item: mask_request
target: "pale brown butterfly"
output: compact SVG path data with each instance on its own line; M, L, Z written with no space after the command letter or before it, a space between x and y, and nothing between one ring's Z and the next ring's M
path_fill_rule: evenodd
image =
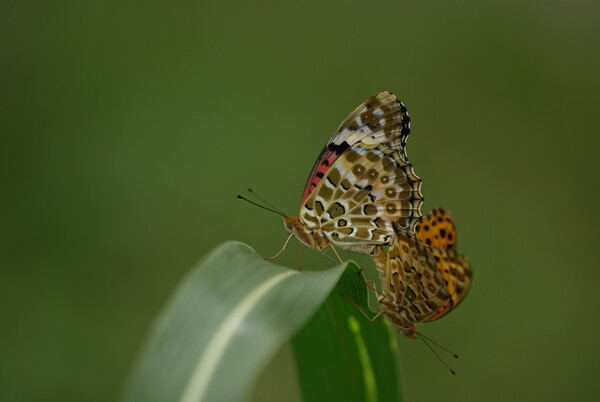
M281 251L271 258L280 256L292 236L304 245L318 250L324 250L332 245L362 254L372 254L377 246L389 244L394 235L393 223L412 232L421 217L420 207L424 199L420 191L421 181L406 157L406 141L410 131L410 120L405 106L390 92L381 92L374 95L354 110L334 133L317 159L306 184L302 197L299 217L283 216L284 227L290 234Z

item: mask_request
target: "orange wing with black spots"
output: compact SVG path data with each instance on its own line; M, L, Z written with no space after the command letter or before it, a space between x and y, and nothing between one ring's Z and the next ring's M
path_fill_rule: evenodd
M456 248L456 231L453 219L448 212L440 208L438 208L429 213L423 220L416 225L415 231L416 236L427 246L443 250Z
M416 324L428 321L451 301L443 276L438 270L436 261L428 249L410 230L395 225L395 236L386 254L382 246L377 248L377 253L373 256L382 285L382 293L379 299L380 306L389 322L402 334L409 337L415 337Z
M391 324L403 335L413 337L416 330L415 324L433 321L443 316L456 307L465 297L472 281L472 269L465 257L456 251L456 232L453 220L447 212L437 208L415 227L414 233L396 224L394 239L387 253L379 246L373 258L377 266L382 284L382 295L379 300L381 307Z
M441 317L454 308L464 299L471 285L472 273L472 268L464 256L456 251L457 239L457 235L454 220L447 211L439 208L429 213L421 222L416 225L415 230L416 237L420 239L423 244L427 246L429 252L435 259L437 268L444 278L450 298L437 312L427 319L428 322Z
M444 250L429 248L429 254L435 259L437 269L441 274L444 279L446 289L449 297L440 307L436 312L422 322L428 322L440 318L455 308L463 301L467 294L471 284L472 278L472 268L470 264L462 254L451 248Z

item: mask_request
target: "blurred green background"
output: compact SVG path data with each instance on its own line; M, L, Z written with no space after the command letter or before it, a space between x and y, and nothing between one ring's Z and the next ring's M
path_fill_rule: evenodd
M322 147L346 114L376 91L391 90L407 105L413 124L407 152L423 182L424 213L439 205L449 209L457 221L460 250L468 256L475 269L474 285L465 303L448 317L423 327L423 332L462 356L452 363L459 375L452 377L419 341L400 339L403 379L407 401L594 400L600 392L597 303L600 275L595 246L598 224L600 8L594 1L343 1L125 2L93 1L52 2L0 1L0 161L2 186L0 236L0 401L107 401L116 398L152 318L190 266L217 244L230 238L246 242L262 254L273 255L287 237L278 217L234 199L249 186L290 214L296 214L305 179ZM304 266L319 269L331 264L314 251L304 251ZM295 245L277 262L296 268L298 259ZM280 387L294 386L294 375L288 371ZM345 254L367 268L373 265L368 259Z

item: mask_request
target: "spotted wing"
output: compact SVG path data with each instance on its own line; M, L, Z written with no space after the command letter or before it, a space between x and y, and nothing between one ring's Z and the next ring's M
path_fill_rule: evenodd
M452 249L456 248L457 239L454 221L448 212L440 208L438 208L433 210L420 222L415 226L415 235L426 245L441 250Z
M404 160L398 151L382 145L362 145L352 146L336 160L317 187L311 194L301 209L300 217L310 229L320 228L333 244L357 252L369 253L367 249L360 250L360 245L389 244L394 234L393 223L395 222L400 226L412 229L421 217L420 209L423 199L420 189L421 180L415 175L412 165Z
M430 321L438 318L444 315L457 306L466 296L470 287L472 279L472 267L462 254L456 251L457 236L454 221L448 212L442 209L434 209L431 213L426 216L423 221L418 223L415 228L415 232L416 236L422 243L426 245L429 252L435 259L438 271L440 272L444 279L450 298L440 309L426 321Z
M316 161L307 181L302 198L301 204L302 206L310 194L317 186L336 159L352 146L359 143L373 145L384 144L389 148L398 151L401 158L407 162L405 147L407 138L410 132L410 120L405 106L392 94L388 92L381 92L374 95L359 106L348 116L331 137Z
M382 284L383 298L386 302L386 315L395 314L391 319L396 322L420 323L428 321L438 312L451 302L451 298L442 275L438 268L434 256L412 232L404 228L396 228L396 234L386 254L381 247L378 254L374 257Z
M472 279L472 269L470 264L462 254L453 249L443 250L435 249L431 249L430 253L436 261L437 271L441 273L445 282L446 289L450 297L435 313L428 317L426 321L432 321L443 316L458 306L464 299L470 287Z

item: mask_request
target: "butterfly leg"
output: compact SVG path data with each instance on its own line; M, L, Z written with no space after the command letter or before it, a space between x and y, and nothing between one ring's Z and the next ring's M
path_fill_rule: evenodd
M370 310L377 313L373 318L369 317L362 309L362 308L343 294L340 292L338 292L340 295L355 307L371 322L373 322L383 314L383 311L374 309L369 306Z
M364 274L364 270L361 268L358 273L360 280L368 287L374 291L375 291L375 293L379 295L384 295L381 291L377 289L375 285L375 281L367 281L365 276Z
M330 261L330 262L335 263L335 260L327 254L326 253L325 251L321 250L320 249L321 254Z
M268 260L273 260L280 256L285 250L289 242L293 235L294 234L290 234L284 244L281 250L275 255L271 257L266 257L263 259Z
M328 247L332 247L331 248L336 256L337 256L338 259L341 265L342 263L343 265L343 261L339 255L337 251L333 245L334 244L329 243Z
M299 272L302 271L302 265L303 267L302 258L302 252L303 246L299 241L298 243L298 253L299 263L298 270Z

